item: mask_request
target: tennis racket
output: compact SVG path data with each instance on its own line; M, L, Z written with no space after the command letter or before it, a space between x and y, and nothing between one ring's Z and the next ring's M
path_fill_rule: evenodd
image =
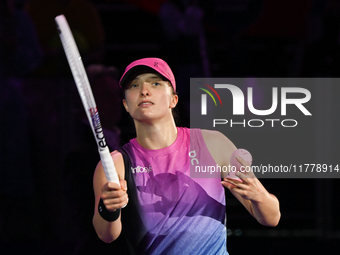
M55 18L56 25L68 62L74 79L86 113L97 144L99 153L106 177L108 182L114 182L119 184L118 176L104 136L94 97L90 85L82 60L73 36L66 19L64 15L60 15Z

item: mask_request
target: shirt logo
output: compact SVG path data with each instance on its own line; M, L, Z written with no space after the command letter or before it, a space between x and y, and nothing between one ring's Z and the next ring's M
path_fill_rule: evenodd
M152 167L151 165L148 167L144 167L138 166L134 168L132 166L131 169L132 173L148 173L152 171Z
M198 163L199 165L199 162L197 158L195 157L197 157L196 152L195 150L191 151L190 150L189 154L191 165L195 165L195 161L197 165Z

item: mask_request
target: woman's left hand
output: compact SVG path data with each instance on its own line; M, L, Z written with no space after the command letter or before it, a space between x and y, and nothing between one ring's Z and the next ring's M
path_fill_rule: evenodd
M238 156L235 158L240 162L243 167L244 171L238 171L235 175L241 179L241 181L231 178L223 178L222 185L227 188L233 193L239 194L242 198L256 202L260 202L262 196L268 194L268 192L261 183L256 177L247 161L245 161L242 157Z

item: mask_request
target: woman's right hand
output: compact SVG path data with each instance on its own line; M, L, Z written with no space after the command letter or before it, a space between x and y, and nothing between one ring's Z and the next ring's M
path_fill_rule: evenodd
M117 183L111 182L106 182L102 188L102 193L101 197L105 206L109 211L113 212L118 209L122 208L126 206L128 202L127 188L127 184L125 180L120 180L120 188Z

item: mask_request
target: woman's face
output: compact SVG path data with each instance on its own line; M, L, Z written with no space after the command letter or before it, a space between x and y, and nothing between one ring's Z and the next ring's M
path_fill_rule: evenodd
M145 74L138 75L128 86L125 92L125 98L123 101L124 107L134 120L144 122L144 121L161 120L167 118L172 117L171 109L175 107L178 101L177 95L174 95L172 88L169 82L162 79L159 75L152 73L143 73Z

